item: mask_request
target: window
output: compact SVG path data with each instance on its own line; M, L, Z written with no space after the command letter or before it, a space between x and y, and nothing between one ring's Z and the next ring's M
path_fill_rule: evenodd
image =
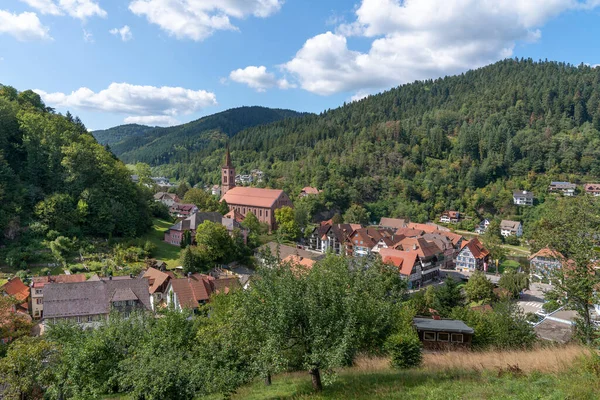
M423 337L425 341L436 341L436 336L435 332L424 332L424 333Z
M262 210L259 210L259 216L262 217Z
M87 317L87 322L92 322L93 320L93 315L92 317L91 315Z
M42 289L36 289L35 292L37 294L42 294Z
M441 332L437 334L438 340L439 341L447 342L450 341L450 334L448 333L441 333Z
M39 298L41 299L36 299L36 304L42 304L43 300L44 299Z
M454 332L451 336L452 338L452 342L455 343L463 343L463 334L455 333Z

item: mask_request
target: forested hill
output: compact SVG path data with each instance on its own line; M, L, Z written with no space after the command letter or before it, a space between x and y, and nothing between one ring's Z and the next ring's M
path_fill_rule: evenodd
M97 237L124 236L134 236L145 232L150 226L149 204L152 199L151 194L132 182L128 169L89 134L81 121L69 114L63 116L46 107L38 95L30 90L19 92L12 87L0 85L0 248L3 243L26 233L52 239L61 234L70 238L88 235Z
M512 189L532 189L542 202L550 179L581 181L598 180L600 175L600 69L582 65L578 67L563 63L508 59L486 67L456 76L413 83L316 115L282 121L249 129L234 136L231 141L232 157L240 172L258 167L266 172L269 185L282 187L293 194L308 184L324 189L327 206L336 206L343 210L353 203L365 204L373 216L394 215L421 220L434 217L446 209L456 209L473 213L518 213L512 206ZM224 150L210 147L192 155L171 159L172 165L164 167L164 172L196 182L202 180L214 183L220 178L218 169Z
M221 140L233 136L244 129L289 118L293 118L305 115L291 110L275 109L254 106L236 108L215 114L181 125L165 128L153 128L141 125L124 125L102 131L92 132L100 143L109 144L113 153L126 162L144 162L155 165L169 163L173 158L185 157L191 153L204 149L215 140Z

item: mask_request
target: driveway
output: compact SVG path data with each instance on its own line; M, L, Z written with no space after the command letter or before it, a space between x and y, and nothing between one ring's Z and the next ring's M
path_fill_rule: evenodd
M517 305L522 309L525 314L530 312L535 313L539 311L543 311L542 307L545 301L544 298L544 293L551 289L551 285L534 283L530 285L530 289L525 291L517 302Z

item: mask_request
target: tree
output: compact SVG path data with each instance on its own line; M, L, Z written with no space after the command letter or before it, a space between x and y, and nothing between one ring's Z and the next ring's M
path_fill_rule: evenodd
M534 245L533 251L545 246L561 253L565 257L561 268L557 270L551 278L553 283L552 296L567 307L577 312L579 317L576 325L577 335L585 343L590 345L596 334L596 329L591 318L592 304L599 304L596 289L600 283L600 276L594 273L593 266L593 260L597 260L599 255L596 246L597 234L600 230L600 203L597 199L585 196L579 196L571 199L560 199L551 207L546 208L538 221L532 226L531 240Z
M492 220L489 225L485 233L482 237L482 241L484 245L490 253L490 257L492 261L496 261L496 266L506 259L507 251L502 244L502 237L500 233L500 223L496 220Z
M176 189L176 193L177 195L180 199L184 199L185 195L190 189L189 185L185 181L181 181L183 182L180 182Z
M357 204L352 204L343 216L344 222L365 225L369 224L370 216L369 212L363 207Z
M483 272L475 271L470 277L464 288L468 301L472 303L490 303L495 297L493 290L495 285L487 278Z
M275 217L278 227L278 233L286 240L295 241L300 235L300 229L295 219L294 210L290 207L286 206L275 210Z
M15 307L20 301L8 296L0 296L0 338L11 340L15 340L23 336L29 335L33 325L29 316L16 312Z
M184 274L193 273L197 272L197 261L195 255L193 254L191 246L187 246L183 251L182 249L181 263L183 270Z
M63 193L64 194L55 194L48 197L36 205L35 210L35 214L41 222L47 225L50 229L55 230L61 233L66 233L74 224L77 221L75 217L75 202L71 196Z
M441 316L445 317L449 316L451 312L455 307L461 307L464 303L464 297L458 284L452 277L447 277L443 285L436 287L432 308L436 310Z
M221 200L218 205L218 207L217 211L223 215L225 215L229 213L229 207L226 201L227 200Z
M44 389L52 382L53 368L56 363L58 356L58 349L51 343L39 337L24 337L11 344L7 352L6 357L0 359L0 381L4 386L3 396L8 399L22 400L23 399L44 399Z
M200 211L214 212L219 211L221 207L217 199L213 196L207 192L199 188L191 188L186 192L184 197L182 198L184 203L190 203L196 205Z
M190 230L186 230L182 235L181 244L180 242L180 247L184 249L186 248L192 244L192 237L191 232Z
M231 257L231 250L233 247L233 241L227 230L223 225L214 223L210 221L205 221L199 225L196 231L196 241L198 250L202 253L204 260L211 265L216 263L221 264L227 263Z
M513 298L518 298L521 291L529 288L529 278L527 274L513 271L507 271L500 277L499 284L500 287L508 290Z
M138 176L138 184L146 186L154 186L154 181L150 178L152 178L152 171L150 165L145 163L139 162L135 166L135 172Z
M74 241L68 238L63 236L58 236L55 240L50 242L49 247L54 257L62 266L66 268L69 262L69 257L73 249Z

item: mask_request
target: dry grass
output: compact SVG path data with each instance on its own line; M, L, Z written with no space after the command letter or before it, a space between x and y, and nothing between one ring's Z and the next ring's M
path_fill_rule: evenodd
M472 351L459 351L432 353L424 353L422 369L429 371L453 370L457 369L474 371L495 370L503 370L510 366L518 366L520 370L526 373L535 371L543 373L556 373L569 369L577 359L589 353L589 350L581 346L569 345L570 346L542 347L530 350L501 351L503 350L478 352ZM382 357L371 357L361 356L356 359L353 370L360 372L377 371L382 371L390 368L389 359Z

